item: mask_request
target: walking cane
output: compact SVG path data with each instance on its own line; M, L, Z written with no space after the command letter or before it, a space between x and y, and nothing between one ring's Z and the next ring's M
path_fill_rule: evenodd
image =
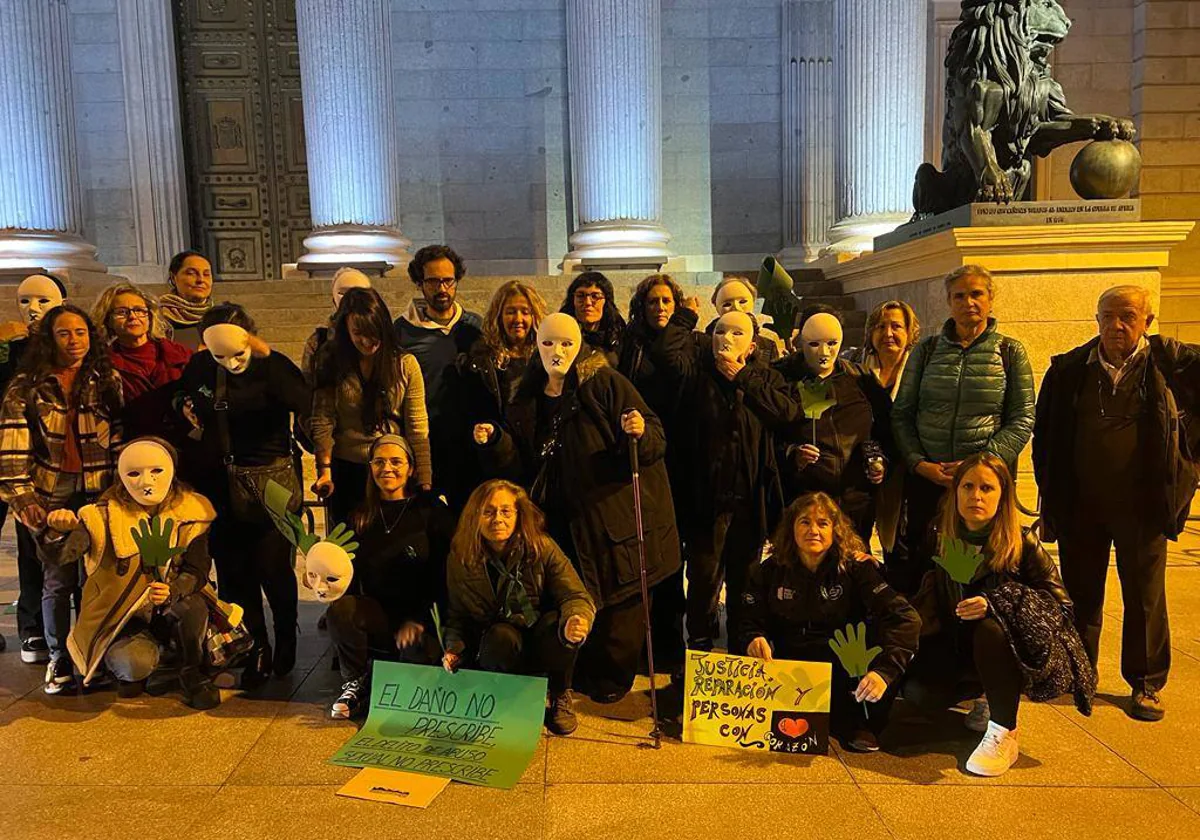
M638 552L641 594L646 626L646 649L650 686L651 708L653 726L650 737L654 740L652 745L641 744L658 750L661 746L661 730L658 717L649 597L647 579L645 544L641 500L640 476L637 440L631 437L628 439L629 447L636 532L638 544Z

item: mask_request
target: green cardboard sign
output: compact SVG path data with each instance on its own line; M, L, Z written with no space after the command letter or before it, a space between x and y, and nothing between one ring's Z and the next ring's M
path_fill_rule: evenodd
M531 761L543 727L547 679L461 669L453 675L438 667L376 661L373 668L370 711L365 725L328 760L333 764L355 767L374 767L443 777L470 784L507 789L514 787Z

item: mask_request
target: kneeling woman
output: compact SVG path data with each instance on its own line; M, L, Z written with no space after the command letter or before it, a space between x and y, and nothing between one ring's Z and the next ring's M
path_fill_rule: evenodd
M965 768L976 775L999 776L1008 770L1018 757L1017 713L1024 682L1022 666L1015 655L1004 625L990 606L1000 588L1012 582L1049 593L1060 612L1058 623L1070 631L1073 608L1054 563L1033 533L1020 527L1013 479L1004 461L988 452L967 457L956 469L950 490L944 495L938 530L942 552L934 569L927 572L913 601L922 618L922 648L911 669L904 695L924 705L946 707L978 694L981 683L985 698L966 719L967 727L985 733ZM970 583L957 583L947 569ZM973 568L976 551L983 559Z
M448 608L444 629L446 651L442 663L450 671L465 663L486 671L548 675L550 702L546 723L554 734L568 735L577 727L570 687L576 656L592 625L596 610L576 571L558 545L546 534L544 516L520 487L504 480L491 480L476 488L467 501L455 533L447 568Z
M831 640L849 624L866 623L881 651L869 664L868 672L855 682L840 663L834 662L831 691L831 730L849 750L868 752L878 750L878 734L884 728L899 679L915 653L921 625L915 608L887 584L845 515L828 494L812 493L800 497L787 508L773 538L774 553L764 563L751 565L740 611L740 643L749 656L807 661L834 661ZM866 702L876 704L867 712Z
M402 436L391 434L377 438L368 450L369 476L364 501L351 520L360 545L353 559L354 572L349 593L331 604L327 613L328 629L337 651L344 686L330 710L333 718L350 718L367 708L371 659L378 657L420 664L437 664L441 653L431 612L435 604L444 605L445 563L455 524L444 502L430 493L419 491L413 448Z

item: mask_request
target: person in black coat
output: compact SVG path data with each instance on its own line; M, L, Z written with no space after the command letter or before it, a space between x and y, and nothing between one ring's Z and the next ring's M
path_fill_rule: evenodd
M389 433L376 439L369 450L368 463L370 471L363 502L351 519L359 544L353 560L354 573L349 592L331 604L327 612L328 629L337 651L343 691L331 707L331 718L353 718L366 709L370 694L370 665L374 658L392 659L419 664L438 664L442 654L431 612L435 604L445 611L446 560L455 525L446 504L431 493L419 491L413 449L403 437Z
M720 316L710 344L701 345L692 338L697 313L687 309L677 312L654 345L654 362L674 375L682 386L681 415L688 418L673 443L691 466L689 488L678 497L678 518L688 551L687 623L690 647L710 651L719 633L718 607L722 583L726 588L727 621L732 651L739 652L734 639L741 593L749 567L761 559L762 546L780 511L780 490L771 431L795 423L798 409L783 378L769 367L749 363L758 338L757 325L752 315L736 311Z
M831 694L831 729L849 750L864 752L879 750L877 737L887 724L888 714L902 675L916 652L921 623L914 608L887 584L848 519L828 494L812 493L801 497L788 506L774 535L772 557L751 567L742 602L736 634L740 645L751 657L833 662ZM869 664L869 671L856 681L835 659L830 643L859 622L867 624L868 644L878 644L883 649ZM867 714L864 703L874 704Z
M800 412L797 420L780 437L784 498L789 501L807 492L824 492L833 497L852 522L861 539L869 542L875 519L875 495L884 479L892 446L890 400L887 393L863 367L839 357L842 337L840 318L833 310L821 306L807 308L801 316L799 341L802 351L779 361L773 366L791 383L798 402L803 402L803 391L823 384L834 402L815 419Z
M597 271L587 271L576 276L567 289L560 311L575 318L581 329L584 340L588 346L604 353L610 365L617 366L621 352L621 342L627 325L620 313L612 284L605 275Z
M1099 336L1069 352L1053 357L1038 395L1033 438L1033 463L1042 498L1041 511L1045 538L1058 541L1063 578L1075 604L1076 625L1093 665L1098 657L1110 552L1114 547L1123 600L1121 674L1131 688L1130 715L1141 720L1160 720L1166 713L1159 693L1167 682L1171 650L1165 587L1167 541L1176 539L1184 527L1196 486L1197 425L1194 419L1200 410L1200 351L1172 339L1145 334L1154 319L1148 289L1122 285L1105 291L1098 303Z
M601 702L616 702L630 690L639 662L646 630L640 595L639 556L629 446L637 445L648 585L654 586L675 572L681 563L673 502L663 460L666 446L661 423L627 380L609 366L603 354L584 346L579 326L572 317L557 312L544 320L538 329L539 359L533 360L509 409L507 429L480 423L473 432L494 472L522 484L546 514L549 533L576 563L583 583L598 607L596 623L580 655L575 686Z

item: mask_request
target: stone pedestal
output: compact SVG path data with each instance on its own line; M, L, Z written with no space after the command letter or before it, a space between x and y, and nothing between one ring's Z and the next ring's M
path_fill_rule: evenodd
M925 77L928 4L925 0L834 0L834 26L836 222L829 232L830 249L841 252L859 252L871 249L873 239L911 218L913 176L924 157Z
M82 215L78 184L68 47L67 3L62 0L0 0L0 31L3 45L0 49L0 269L61 271L67 269L104 272L105 267L96 260L96 248L82 238Z
M569 241L571 249L564 261L564 269L573 264L615 260L623 265L658 268L672 256L667 246L671 237L662 223L662 142L661 17L659 0L569 0L567 7L567 58L573 192L578 224Z
M388 0L297 0L296 8L313 232L303 242L308 252L300 262L300 269L384 262L403 268L407 263L409 242L399 230L398 170L391 63L390 13Z

